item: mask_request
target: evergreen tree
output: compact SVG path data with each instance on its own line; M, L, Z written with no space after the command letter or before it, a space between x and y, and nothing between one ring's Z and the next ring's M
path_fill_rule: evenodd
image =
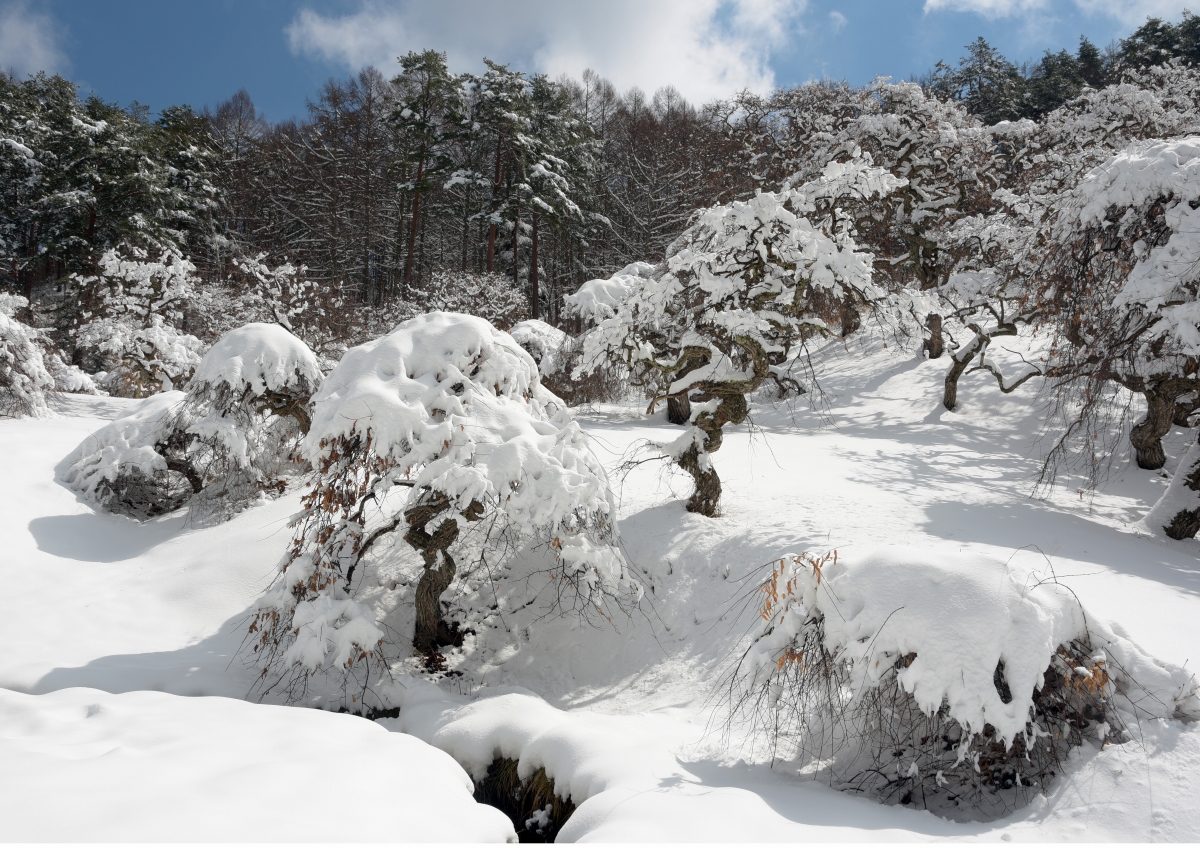
M428 50L420 53L410 52L400 59L403 70L394 82L399 91L391 119L397 134L398 155L395 166L404 174L402 193L411 196L411 209L402 282L406 292L413 280L414 257L421 218L421 201L454 170L454 162L447 144L462 128L462 78L448 73L445 54Z

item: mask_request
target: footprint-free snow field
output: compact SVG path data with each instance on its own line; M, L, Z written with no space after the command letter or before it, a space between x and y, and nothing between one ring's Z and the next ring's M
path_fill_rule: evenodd
M254 606L277 575L304 487L298 484L214 527L193 524L185 510L142 522L96 511L62 483L64 461L85 437L140 402L77 396L63 399L53 419L0 421L0 578L8 588L0 605L0 832L4 839L104 840L307 839L359 841L515 841L514 826L500 811L472 799L472 788L498 756L519 761L522 777L540 768L576 807L557 839L611 841L976 839L1190 841L1200 839L1200 724L1141 715L1122 744L1084 741L1043 795L995 821L963 823L831 788L770 751L728 712L720 683L759 620L755 589L784 554L867 551L878 546L989 557L1033 575L1053 575L1104 628L1170 667L1193 670L1200 655L1200 541L1171 542L1140 523L1168 481L1122 457L1095 496L1065 477L1049 494L1032 495L1045 445L1035 384L1004 396L982 375L964 376L953 414L938 403L946 366L875 346L844 348L823 378L828 404L755 402L749 426L729 427L715 461L725 488L720 518L705 518L683 510L691 480L659 462L621 469L641 440L673 436L663 413L647 418L640 404L604 406L576 413L618 494L622 546L646 593L632 615L599 622L552 616L509 591L435 674L411 662L397 664L383 694L399 712L371 721L252 691L257 670L238 656ZM399 547L377 554L381 598L406 589L385 567ZM1168 472L1190 445L1187 430L1167 438Z

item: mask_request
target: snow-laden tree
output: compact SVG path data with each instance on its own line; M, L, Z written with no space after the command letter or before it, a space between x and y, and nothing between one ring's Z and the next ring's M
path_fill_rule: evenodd
M42 417L50 414L46 398L55 388L55 381L47 367L41 347L38 343L38 331L17 320L14 314L28 303L23 298L0 294L0 417Z
M564 298L564 317L577 319L586 327L594 326L604 320L615 316L622 303L634 292L640 289L655 274L655 266L650 263L639 261L630 264L608 277L590 280L582 284L576 292Z
M560 401L540 386L534 361L508 334L473 316L434 312L407 321L386 336L348 351L314 398L313 423L302 449L317 475L293 523L297 531L276 583L259 603L250 631L266 687L282 683L295 696L310 674L322 669L354 675L365 688L375 663L386 661L383 625L372 608L358 600L363 587L362 562L378 539L397 531L424 562L415 597L414 648L430 654L455 638L443 615L440 598L460 569L455 546L462 532L475 527L482 563L496 580L511 563L507 554L533 544L554 551L553 575L560 603L583 613L609 614L611 604L640 592L617 545L616 510L605 472L591 451L586 435L568 416Z
M1129 741L1128 727L1147 717L1193 721L1200 716L1200 693L1191 671L1156 660L1088 614L1072 591L1049 575L1032 574L992 557L885 547L850 554L782 556L759 588L759 617L748 648L725 681L733 718L743 717L765 734L773 757L816 772L835 787L933 811L956 819L997 818L1045 791L1076 748L1090 738L1117 743Z
M1161 468L1165 461L1161 440L1175 421L1200 405L1194 402L1200 380L1200 136L1136 143L1087 174L1077 187L1062 196L1046 226L1039 298L1051 307L1055 339L1050 362L1059 402L1070 420L1066 432L1047 461L1049 465L1065 457L1066 445L1080 435L1087 470L1094 475L1111 458L1108 421L1125 416L1129 405L1120 387L1147 398L1147 415L1129 434L1141 468Z
M1026 362L1020 373L1005 375L987 355L991 344L997 337L1015 337L1040 321L1045 312L1033 289L1041 254L1035 249L1037 229L1028 214L1028 205L1022 205L1018 210L1000 209L987 216L972 216L959 221L944 234L943 240L953 254L955 271L936 290L942 312L967 334L951 351L951 364L944 381L942 404L951 412L957 408L959 380L964 373L986 372L994 376L1002 393L1010 393L1029 380L1045 373L1045 362ZM938 331L926 341L926 347L942 341Z
M412 296L421 311L438 311L459 313L477 316L502 329L514 326L528 316L528 301L524 292L505 277L497 274L481 274L453 271L439 271L432 274L427 284Z
M1050 306L1038 291L1046 240L1046 221L1055 215L1065 193L1072 191L1085 175L1134 141L1175 136L1198 130L1200 114L1194 106L1200 89L1200 74L1176 64L1125 75L1123 81L1099 90L1088 89L1038 121L1004 121L987 129L996 153L989 172L1000 186L992 195L993 206L954 222L940 236L946 279L935 289L949 318L967 332L965 340L953 349L942 402L951 411L957 404L958 378L968 370L990 372L1006 392L1045 372L1046 362L1031 362L1006 375L986 356L993 338L1035 331L1049 320Z
M299 325L310 323L324 311L320 302L321 291L315 282L305 278L306 266L297 266L287 261L273 267L263 262L268 257L264 252L252 257L243 257L234 261L240 274L249 284L248 289L242 296L243 305L265 313L279 325L293 334L303 335Z
M79 314L79 325L72 331L76 348L85 363L91 363L108 372L103 383L111 393L128 397L142 397L186 383L199 362L204 345L198 338L179 329L185 303L192 297L195 284L195 266L172 247L153 257L140 248L127 247L107 251L98 263L98 273L90 276L75 275L73 282L87 308Z
M401 295L407 298L408 288L413 282L418 234L421 230L422 198L450 176L455 167L450 148L455 136L464 132L464 77L451 74L446 66L446 54L431 50L409 52L399 60L403 70L393 83L397 89L396 102L389 120L395 130L398 156L395 166L402 174L401 192L411 195L411 211L406 242Z
M197 518L223 520L261 496L282 493L288 476L300 470L297 448L309 426L308 402L323 378L315 356L304 343L277 324L248 324L225 335L202 358L185 392L167 391L89 436L71 455L65 481L76 491L110 511L142 518L170 512L189 502Z
M23 297L0 293L0 417L44 416L49 413L48 400L54 392L95 394L99 391L91 377L76 366L67 364L60 350L53 344L47 331L28 326L18 319L18 315L28 312L28 301Z
M817 179L776 192L762 192L749 200L702 210L695 223L670 250L664 271L646 279L621 302L614 316L601 321L584 339L584 352L574 374L580 377L615 359L629 370L631 380L651 393L650 413L660 400L680 399L689 430L662 450L693 478L696 488L686 507L707 516L716 515L722 488L710 455L721 446L723 425L743 423L748 415L747 396L770 378L782 383L792 379L786 369L805 354L807 342L837 329L843 320L881 301L886 292L871 281L872 255L858 249L850 220L842 214L845 204L881 197L903 185L903 180L859 162L829 164Z

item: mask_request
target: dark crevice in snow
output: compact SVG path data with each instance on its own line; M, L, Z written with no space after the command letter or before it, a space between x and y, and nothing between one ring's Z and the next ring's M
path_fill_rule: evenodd
M484 778L476 783L474 797L477 802L495 807L509 817L521 843L552 843L575 810L575 804L555 794L554 780L546 776L545 768L539 768L523 780L519 777L517 759L499 758L491 763Z

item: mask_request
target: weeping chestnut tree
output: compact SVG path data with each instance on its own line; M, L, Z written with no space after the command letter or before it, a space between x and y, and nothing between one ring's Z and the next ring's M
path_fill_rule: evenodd
M641 596L618 546L614 500L603 468L562 402L541 386L535 362L509 335L476 316L434 312L404 322L388 335L348 351L314 398L312 425L302 449L317 473L294 523L296 532L276 583L260 602L251 627L252 643L266 686L279 685L298 698L313 672L330 671L352 677L364 690L389 658L385 643L386 615L370 605L364 563L377 541L395 533L421 560L412 646L431 657L441 645L456 644L453 626L444 620L440 598L458 576L464 547L480 558L493 579L500 580L522 551L539 546L554 560L547 577L557 588L558 604L582 614L611 615L610 607ZM463 545L468 533L476 539L474 547Z
M586 335L576 379L614 361L627 368L632 381L650 393L649 415L661 401L673 402L673 416L689 430L661 450L693 478L695 488L686 509L709 517L718 514L721 485L710 455L721 446L724 425L744 423L748 414L747 396L771 379L782 385L794 380L790 368L806 354L808 343L839 329L843 321L858 323L860 312L880 301L886 293L872 283L872 256L856 247L854 218L848 211L903 186L905 181L861 161L829 164L815 180L700 212L694 225L669 248L665 265L635 280L616 309Z

